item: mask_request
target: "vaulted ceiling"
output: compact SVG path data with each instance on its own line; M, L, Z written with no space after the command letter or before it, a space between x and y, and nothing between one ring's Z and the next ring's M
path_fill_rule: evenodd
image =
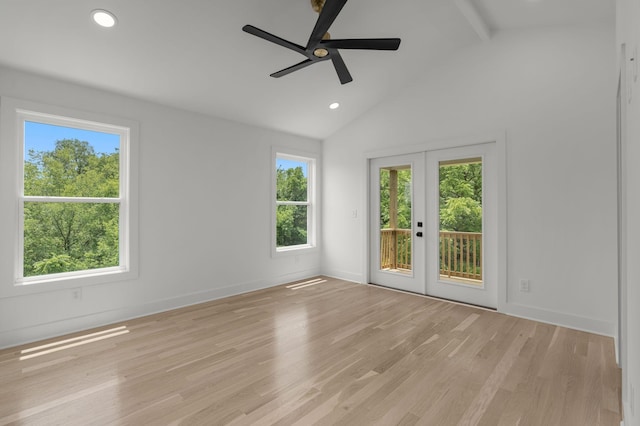
M341 51L355 81L341 85L329 60L278 79L268 77L272 73L305 59L298 54L245 33L241 29L244 24L250 24L302 45L306 42L317 18L308 0L235 0L231 1L183 0L126 1L122 0L0 0L0 65L62 79L184 109L259 126L322 139L330 135L393 93L416 79L441 58L473 43L483 43L499 30L560 25L614 24L615 1L605 0L350 0L330 29L333 38L400 37L403 42L397 52L361 51ZM107 9L117 16L118 24L112 29L97 27L89 17L93 9ZM333 112L327 106L335 100L342 106Z

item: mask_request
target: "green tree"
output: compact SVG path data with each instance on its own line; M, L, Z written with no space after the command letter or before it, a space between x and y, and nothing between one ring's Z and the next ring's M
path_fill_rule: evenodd
M468 197L460 197L458 198L450 198L446 200L445 204L440 210L440 218L441 230L465 232L482 232L482 208L476 200Z
M278 247L306 244L308 241L307 229L308 207L304 205L278 205L276 213L276 243ZM278 201L307 201L307 179L304 175L303 168L300 166L287 168L279 167L276 171L276 195Z
M440 167L440 179L439 183L440 201L440 229L444 231L475 232L482 232L482 163L475 163L444 165Z
M402 169L397 171L397 225L398 229L411 229L411 210L412 206L411 193L411 169ZM389 228L390 224L389 212L390 194L390 173L388 169L380 169L380 221L381 229Z
M26 202L24 209L24 276L30 276L116 266L119 262L119 203L31 202ZM24 169L24 188L26 196L75 197L119 197L119 153L97 154L88 142L73 139L58 140L53 151L29 151Z

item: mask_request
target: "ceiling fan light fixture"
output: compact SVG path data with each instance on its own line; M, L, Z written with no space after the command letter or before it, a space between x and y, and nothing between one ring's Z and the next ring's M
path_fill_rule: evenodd
M315 57L321 58L325 57L329 54L328 50L327 50L323 48L316 48L313 53Z
M114 26L117 22L115 15L110 12L106 10L100 9L96 9L91 12L91 16L94 22L99 25L106 28L110 28Z

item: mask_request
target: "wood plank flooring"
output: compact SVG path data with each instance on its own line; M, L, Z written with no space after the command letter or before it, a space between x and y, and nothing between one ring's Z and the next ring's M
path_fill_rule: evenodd
M0 351L0 424L56 425L314 425L620 425L620 372L616 365L612 339L596 335L511 317L485 310L328 278L292 286L281 286L159 314L48 341Z

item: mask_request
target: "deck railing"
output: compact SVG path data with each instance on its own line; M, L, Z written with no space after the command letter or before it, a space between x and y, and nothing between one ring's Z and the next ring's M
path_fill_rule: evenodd
M476 280L482 280L482 233L440 231L440 274L450 277L455 277Z
M482 233L440 231L440 274L444 276L462 278L474 280L482 280ZM411 270L412 257L411 252L411 229L381 229L380 253L381 257L380 265L381 269Z
M411 270L412 255L411 254L411 229L398 229L388 228L386 229L381 229L381 242L380 246L381 262L381 269L400 269Z

